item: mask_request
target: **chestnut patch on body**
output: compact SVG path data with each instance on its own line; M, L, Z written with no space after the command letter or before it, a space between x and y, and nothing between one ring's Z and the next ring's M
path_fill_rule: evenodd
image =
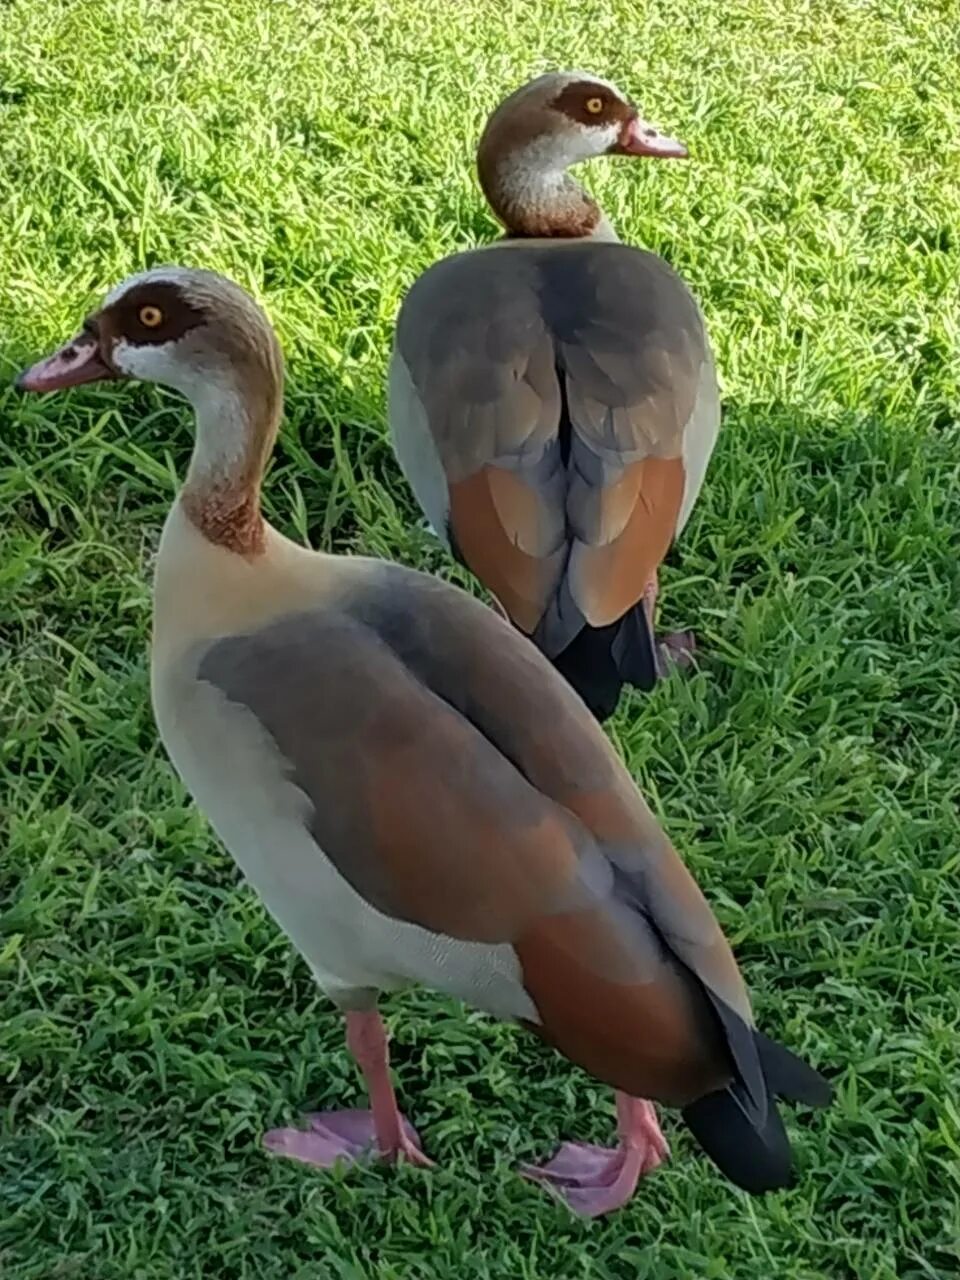
M633 114L633 108L605 86L589 81L577 81L565 86L553 101L551 105L579 125L607 127L611 124L624 124ZM600 111L593 109L599 103Z

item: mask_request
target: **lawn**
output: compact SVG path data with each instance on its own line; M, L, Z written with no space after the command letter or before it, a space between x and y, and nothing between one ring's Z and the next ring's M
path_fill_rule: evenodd
M683 6L660 0L418 0L0 0L0 769L10 841L0 869L0 1267L4 1280L633 1280L944 1280L960 1273L960 430L960 5L954 0L692 0ZM150 722L145 654L152 548L191 444L189 414L172 394L98 386L27 403L6 386L15 369L68 335L105 286L150 263L179 260L228 271L262 297L283 338L289 365L288 419L268 487L271 518L314 545L384 554L463 579L423 529L385 441L383 385L392 321L405 288L434 258L497 235L472 175L472 147L486 113L504 91L546 66L582 66L617 80L694 153L689 164L597 162L586 177L624 237L666 255L702 299L718 354L726 408L724 432L698 509L664 576L664 623L699 628L704 654L700 672L625 701L610 730L732 936L765 1026L835 1076L838 1101L827 1115L792 1118L799 1170L796 1189L754 1202L722 1181L671 1116L672 1160L618 1216L585 1225L511 1172L518 1159L547 1154L560 1134L606 1139L613 1125L610 1095L526 1036L423 992L388 1001L401 1098L440 1166L435 1173L371 1168L330 1176L264 1155L261 1131L359 1089L338 1021L175 782Z

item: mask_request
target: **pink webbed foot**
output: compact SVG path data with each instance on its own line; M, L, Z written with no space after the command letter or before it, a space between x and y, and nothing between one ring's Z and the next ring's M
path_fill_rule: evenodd
M418 1166L433 1167L433 1162L423 1153L417 1132L404 1117L399 1116L399 1130L393 1141L384 1150L378 1143L373 1113L365 1110L338 1110L307 1115L311 1127L307 1130L289 1128L273 1130L264 1135L263 1144L269 1151L317 1167L330 1168L338 1161L353 1163L372 1158L393 1162L403 1160Z
M522 1165L519 1170L524 1176L543 1183L558 1195L574 1212L586 1217L597 1217L621 1207L632 1197L642 1176L653 1171L670 1154L651 1103L618 1095L618 1110L621 1139L618 1148L609 1149L589 1144L567 1142L562 1144L556 1155L542 1166Z
M661 634L657 642L657 657L659 673L663 678L675 668L683 670L693 667L696 661L697 646L695 634L691 629L677 632Z
M658 590L658 581L655 573L644 589L643 600L651 630L654 634L654 640L658 673L661 678L668 676L673 669L685 669L694 666L697 646L694 631L687 630L656 635L654 628Z
M262 1141L269 1151L326 1169L340 1160L351 1164L368 1156L391 1162L401 1159L422 1167L432 1167L433 1162L423 1153L417 1132L399 1112L390 1076L386 1030L378 1013L373 1009L346 1012L347 1044L365 1079L371 1105L370 1110L339 1110L308 1115L310 1130L280 1129L268 1132Z

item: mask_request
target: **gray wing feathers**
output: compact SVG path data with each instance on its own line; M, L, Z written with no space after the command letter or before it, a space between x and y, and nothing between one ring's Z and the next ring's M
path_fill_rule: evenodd
M540 501L535 518L519 519L517 508L499 513L514 544L533 555L552 555L566 538L596 546L614 540L623 530L630 506L604 500L631 464L648 457L683 458L692 475L680 524L688 517L715 440L719 418L715 375L703 324L696 302L675 272L657 256L620 244L578 243L462 253L432 266L412 287L398 318L394 364L402 363L408 378L402 389L391 377L390 418L398 459L429 519L450 514L450 488L485 467L513 471ZM546 650L557 654L584 624L562 575L556 585ZM423 445L425 431L434 445Z
M498 261L488 261L486 270L475 260L488 255L473 252L439 262L416 282L405 301L398 321L395 351L403 360L425 410L435 444L451 484L494 460L507 464L526 457L535 465L555 427L561 403L553 365L552 347L537 300L529 265L519 261L509 272Z

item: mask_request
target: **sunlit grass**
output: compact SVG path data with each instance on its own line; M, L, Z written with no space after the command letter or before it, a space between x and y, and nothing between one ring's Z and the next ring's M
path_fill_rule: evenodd
M705 655L701 674L627 701L611 730L733 936L766 1026L838 1076L838 1104L797 1127L798 1188L752 1204L718 1177L673 1123L674 1160L621 1215L585 1226L513 1176L512 1164L572 1132L603 1139L612 1125L608 1094L522 1036L423 992L389 1002L402 1095L440 1169L317 1174L261 1154L261 1130L358 1088L337 1020L176 785L151 726L145 665L151 551L191 440L188 414L172 395L104 386L32 402L0 389L0 791L11 837L0 868L0 1273L14 1280L293 1280L620 1280L945 1280L960 1271L960 1124L956 1101L960 1012L960 495L960 84L957 3L671 3L402 0L179 0L14 0L0 9L0 375L68 336L98 293L131 271L162 260L204 264L232 274L262 297L283 338L289 365L288 419L269 485L270 515L295 536L453 572L419 522L384 438L383 376L393 317L405 287L436 257L496 234L473 180L471 148L486 112L504 91L546 66L581 65L617 80L694 153L690 164L597 163L586 176L624 237L665 254L695 287L708 316L725 388L725 430L698 510L664 578L665 622L699 629Z

